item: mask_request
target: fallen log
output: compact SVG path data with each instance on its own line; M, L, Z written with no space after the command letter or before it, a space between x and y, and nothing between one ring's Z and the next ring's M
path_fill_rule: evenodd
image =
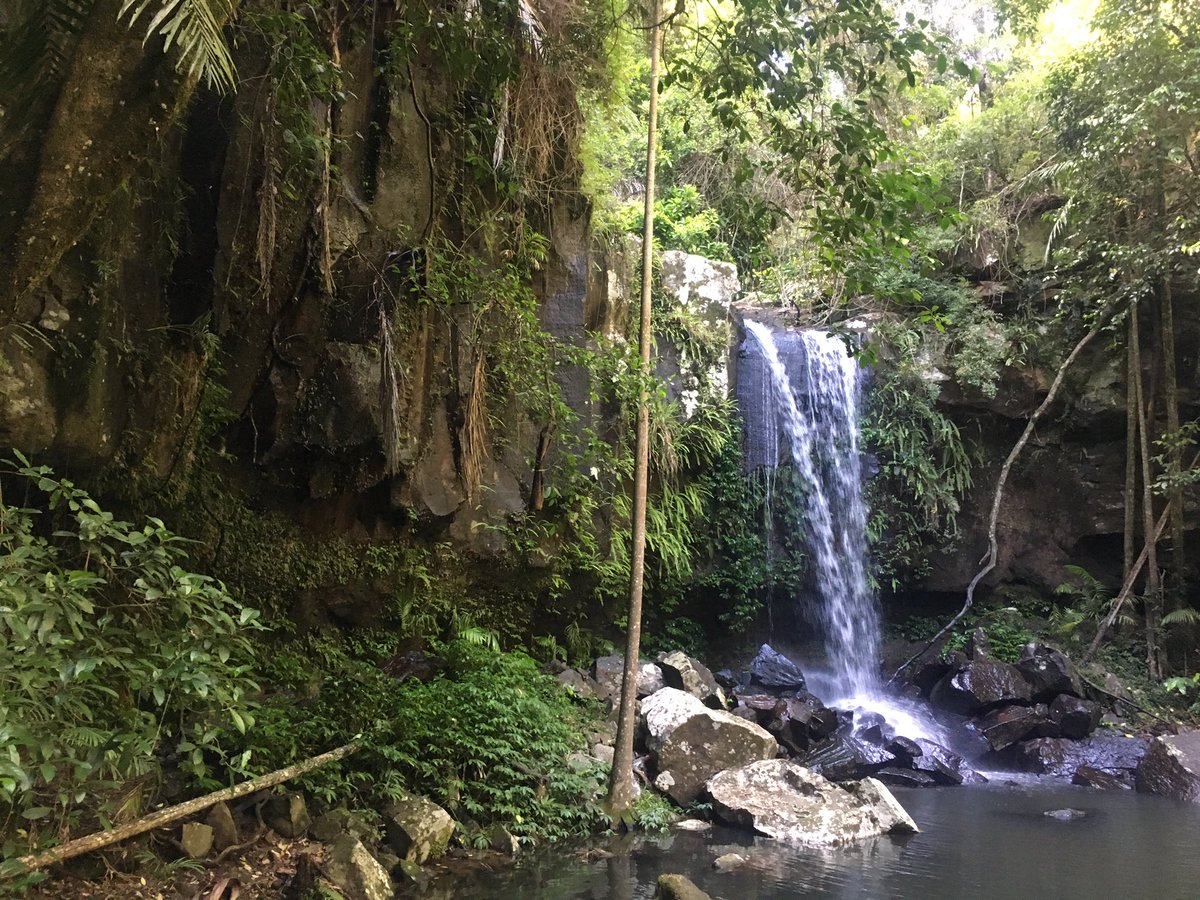
M351 755L361 748L361 741L357 739L345 745L253 779L149 814L133 822L72 840L58 847L19 858L23 870L8 874L16 876L101 849L191 816L223 801L229 802L288 781Z

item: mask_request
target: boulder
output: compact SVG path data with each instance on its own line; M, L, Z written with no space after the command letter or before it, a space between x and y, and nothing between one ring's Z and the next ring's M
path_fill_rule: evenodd
M347 834L369 843L374 843L378 838L378 830L364 813L340 807L331 810L318 817L312 824L310 832L313 837L324 843L335 843L342 835Z
M348 900L390 900L395 894L388 872L368 851L360 840L349 834L345 834L334 843L325 864L325 874Z
M654 900L711 900L710 895L701 890L688 877L678 874L661 874L658 879Z
M183 825L180 845L187 856L192 859L197 860L204 859L211 852L214 842L214 831L208 824L190 822Z
M1085 738L1099 726L1103 711L1099 704L1068 694L1060 694L1049 706L1049 718L1061 737L1077 740Z
M567 668L554 677L574 696L584 699L606 699L609 695L606 688L602 688L599 682L586 673L573 668Z
M826 846L848 843L888 832L916 832L917 826L885 787L873 779L867 779L847 790L794 762L777 759L761 761L719 773L707 783L715 814L727 824L748 829L773 838L811 845Z
M264 806L263 813L264 822L281 836L294 839L303 836L310 826L311 822L304 796L298 792L271 797Z
M669 776L670 784L664 783L662 788L677 804L686 805L699 798L707 781L716 773L757 761L773 759L778 753L778 745L773 737L759 726L727 712L703 707L669 732L657 753L657 763L660 776Z
M666 738L674 729L692 716L707 708L694 696L684 691L673 688L665 688L641 700L639 710L646 734L645 745L652 754L658 752Z
M1072 777L1072 784L1104 790L1127 790L1132 786L1120 777L1090 766L1084 765L1078 767Z
M382 811L387 844L402 858L420 865L428 860L444 854L455 827L452 819L446 811L431 801L415 795L407 795Z
M1014 762L1019 770L1071 779L1079 766L1087 766L1118 776L1127 776L1135 770L1146 752L1146 743L1143 739L1105 734L1097 734L1083 740L1075 741L1063 738L1037 738L1020 743L1015 747Z
M1004 705L1028 704L1032 699L1031 687L1016 668L1005 663L987 660L972 660L956 672L946 675L933 689L930 699L933 704L958 713L973 714Z
M677 650L660 657L659 662L665 684L669 687L684 691L692 695L708 706L723 710L727 705L725 696L710 670L698 661Z
M836 781L846 781L872 774L884 767L896 764L896 756L887 750L878 742L868 740L854 730L853 723L847 722L838 728L835 734L803 757L804 764L826 778Z
M611 698L619 700L624 667L624 657L618 653L598 658L593 664L594 679L598 684L597 696L601 699ZM665 686L662 669L656 664L651 662L641 662L638 669L636 694L640 698L653 694Z
M731 871L742 866L748 861L747 857L736 853L726 853L717 857L713 860L712 867L716 870L722 872Z
M1049 702L1058 695L1065 694L1079 697L1083 697L1083 685L1076 668L1066 656L1060 651L1035 645L1026 647L1016 668L1030 685L1032 699L1037 702Z
M1138 791L1156 794L1187 802L1200 803L1200 731L1189 731L1181 734L1159 736L1153 740L1136 770L1136 783Z
M231 846L238 844L240 840L239 830L229 805L223 801L211 807L206 816L205 823L213 830L213 846L219 852Z
M600 695L601 699L614 698L619 698L624 666L624 657L615 653L595 659L592 668L592 676L599 686Z
M1008 706L993 710L974 722L975 730L984 737L993 751L1000 751L1037 732L1048 723L1046 707Z
M988 782L985 777L971 768L964 759L936 742L918 738L914 740L922 752L920 756L912 759L911 765L914 770L928 774L940 784L951 786L965 784L979 784Z
M767 644L762 644L750 667L751 683L775 691L801 691L806 689L805 677L799 666L782 654L776 651Z

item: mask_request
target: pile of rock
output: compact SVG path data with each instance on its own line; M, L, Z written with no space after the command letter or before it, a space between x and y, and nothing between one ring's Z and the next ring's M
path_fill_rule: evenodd
M1093 734L1101 724L1104 709L1070 660L1058 649L1032 644L1026 647L1015 666L989 657L984 642L977 635L968 653L956 652L925 665L912 675L913 689L927 698L932 706L976 736L983 751L987 751L996 766L1072 779L1077 783L1101 787L1132 787L1134 774L1147 746L1144 740L1109 731Z

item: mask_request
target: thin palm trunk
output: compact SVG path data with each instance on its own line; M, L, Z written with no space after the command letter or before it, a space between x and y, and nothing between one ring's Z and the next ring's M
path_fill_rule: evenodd
M608 796L609 814L614 822L629 822L637 792L633 771L633 743L635 726L636 686L639 657L644 577L646 509L647 505L649 457L649 380L651 376L651 303L658 90L662 37L660 1L654 0L652 11L647 151L647 167L642 244L642 272L639 340L641 381L637 429L631 529L631 565L627 639L618 720L618 728Z
M1147 650L1147 664L1152 678L1160 677L1158 633L1161 616L1161 585L1157 559L1156 535L1153 509L1152 486L1150 467L1147 412L1143 388L1140 353L1140 335L1138 321L1138 311L1135 306L1131 311L1130 334L1130 348L1133 355L1131 366L1133 373L1138 425L1138 434L1142 482L1142 508L1143 532L1147 537L1146 546L1148 570L1144 608L1145 630Z
M1137 397L1135 387L1135 367L1139 361L1139 355L1135 340L1137 334L1136 309L1131 309L1128 330L1126 382L1127 386L1126 409L1126 429L1124 506L1123 581L1129 577L1134 562L1136 551L1137 513L1136 503L1138 452L1138 430Z

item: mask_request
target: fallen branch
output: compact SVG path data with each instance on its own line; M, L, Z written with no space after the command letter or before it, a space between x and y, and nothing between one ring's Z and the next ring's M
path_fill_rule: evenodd
M95 833L73 840L53 849L19 858L18 862L24 867L23 871L10 873L17 875L98 850L188 817L223 801L228 802L283 783L355 753L362 745L358 739L338 748L248 781L150 814L135 821L107 831Z
M1039 420L1054 401L1064 381L1067 372L1078 356L1105 325L1114 309L1110 309L1100 316L1075 346L1060 366L1045 398L1030 417L1024 430L1004 462L997 481L990 513L988 530L989 550L985 557L986 563L976 574L968 586L964 603L960 611L915 654L903 663L888 680L893 683L908 667L921 658L959 623L972 607L977 586L996 566L998 559L998 520L1006 484L1013 465L1032 435Z

